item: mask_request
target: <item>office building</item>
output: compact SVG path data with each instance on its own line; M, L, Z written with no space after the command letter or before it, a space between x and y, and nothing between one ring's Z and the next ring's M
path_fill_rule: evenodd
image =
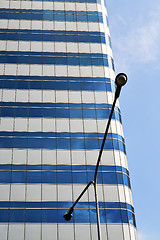
M90 0L24 1L0 0L0 7L0 82L1 86L0 139L0 240L97 240L97 232L94 193L92 185L76 207L70 223L64 220L63 215L87 184L93 177L98 154L114 97L115 87L115 75L106 7L104 0ZM106 142L98 175L98 191L102 239L113 240L136 240L136 230L129 175L127 164L119 104L117 103Z

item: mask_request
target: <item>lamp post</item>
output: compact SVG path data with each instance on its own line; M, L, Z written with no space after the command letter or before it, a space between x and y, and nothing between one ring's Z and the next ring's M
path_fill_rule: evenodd
M63 216L66 221L70 221L71 217L72 219L72 214L75 206L79 201L83 195L89 187L89 186L93 184L94 188L95 197L96 207L97 224L97 228L98 240L101 240L100 222L99 213L98 201L97 186L97 177L98 169L103 151L104 147L104 146L108 132L114 109L116 102L120 94L121 88L126 84L127 80L127 75L124 73L120 73L116 76L115 81L116 85L117 85L113 103L112 107L107 124L103 139L101 147L99 153L95 170L94 176L94 180L89 182L87 185L76 200L66 213Z

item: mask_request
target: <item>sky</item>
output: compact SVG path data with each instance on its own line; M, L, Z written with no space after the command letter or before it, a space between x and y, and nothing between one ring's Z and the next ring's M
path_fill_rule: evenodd
M126 142L128 162L130 172L136 218L139 240L160 240L160 222L159 218L160 212L160 186L159 182L160 156L160 72L160 0L136 0L132 1L124 0L107 0L107 5L112 43L113 52L115 63L116 73L125 72L128 76L128 81L122 90L120 98L120 103L122 115L124 134Z

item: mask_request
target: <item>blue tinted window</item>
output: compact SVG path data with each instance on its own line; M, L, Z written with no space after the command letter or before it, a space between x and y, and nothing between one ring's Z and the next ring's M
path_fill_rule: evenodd
M103 171L102 175L103 179L103 183L108 184L112 184L110 183L114 184L118 184L117 183L116 173L108 172L106 175Z
M84 149L85 147L84 143L84 139L76 139L72 138L70 139L71 141L71 149Z
M64 183L69 182L67 183L72 183L72 179L71 172L58 172L57 177L58 179L58 183Z
M124 174L120 173L115 174L117 175L117 180L119 184L123 184L123 175ZM128 185L127 183L126 185Z
M40 148L40 145L42 148L42 140L39 138L28 138L28 146L26 147L31 148ZM18 142L20 143L15 146L17 147L19 145L22 149L24 146L24 143L23 145L23 146L22 146L20 141ZM20 139L15 139L17 140L22 140Z
M55 20L55 16L52 14L45 14L44 12L43 16L43 20L51 21Z
M79 64L82 65L91 65L91 58L79 58ZM93 64L93 63L92 62L92 64Z
M100 109L96 109L97 118L107 119L109 117L109 113L108 109L102 109L104 110Z
M98 21L102 23L103 21L103 17L102 16L98 16Z
M36 223L37 221L37 223L41 222L41 210L37 209L27 209L27 211L25 213L25 222L32 223Z
M14 183L25 183L26 181L26 172L24 171L18 171L14 172L13 170L12 175L11 181Z
M35 20L43 20L43 14L39 14L41 13L37 14L33 13L33 12L32 10L32 14L30 19ZM26 17L28 17L28 13L26 14L21 14L21 19L26 19ZM28 19L29 19L30 18L28 18Z
M1 63L10 63L29 64L45 64L70 65L93 65L100 66L104 64L107 66L108 63L105 63L102 58L86 58L80 57L78 61L78 58L73 59L72 57L68 57L68 62L66 57L60 57L38 56L33 56L26 55L22 56L13 56L7 55L6 57L4 56L1 57Z
M49 172L45 171L47 172L42 172L42 182L45 183L51 183L55 184L57 182L56 177L56 173L54 172Z
M43 31L42 30L43 34L39 32L38 33L34 32L37 30L32 30L32 33L30 30L26 30L26 32L19 32L19 34L18 35L18 30L14 30L13 33L9 32L7 34L5 33L0 33L0 40L12 40L33 41L50 41L75 42L86 42L105 43L105 39L104 36L100 37L101 36L93 36L89 31L87 36L86 34L87 32L82 33L80 32L79 31L77 36L77 32L73 32L72 35L67 35L69 34L63 35L65 34L58 34L58 36L54 30L53 33L46 33ZM108 44L109 44L108 40L107 43Z
M10 209L10 211L7 209L0 209L0 222L12 222L24 222L24 220L28 223L42 223L40 222L49 223L56 223L57 221L57 216L58 218L58 222L61 223L66 223L66 222L63 217L63 216L66 212L68 209L36 209L31 208L33 209ZM100 219L101 223L128 223L127 212L126 210L114 209L100 209ZM74 218L76 223L89 223L91 219L91 223L96 223L96 213L95 209L75 209L73 213L73 217L70 222L72 223ZM128 211L129 217L129 224L136 226L135 223L134 214ZM32 207L36 207L39 203L38 202L31 204L33 205ZM69 205L64 204L60 206L63 207L69 207ZM83 205L81 206L86 208L88 204ZM27 202L25 206L31 207ZM57 207L53 205L52 205L51 207ZM40 204L38 207L41 208Z
M92 65L100 66L104 65L103 59L101 58L93 58L91 59Z
M114 149L118 150L119 148L119 143L118 145L119 141L115 139L113 141L113 145Z
M70 140L69 142L70 139L61 138L57 138L57 148L60 149L70 149Z
M66 21L76 21L76 16L73 14L66 14L65 17L66 17Z
M76 15L76 20L79 21L83 22L87 22L87 15Z
M0 178L0 183L9 183L11 180L11 173L8 171L1 171Z
M55 14L54 19L56 21L65 21L65 15L57 14Z
M98 22L98 16L96 15L88 15L88 21L93 22ZM103 20L102 18L100 22L103 22Z
M42 209L42 222L51 223L57 223L57 213L58 215L57 209ZM61 222L62 222L64 213L62 213L62 210L59 210L59 214L58 217L59 215L58 221Z
M72 172L73 182L73 183L77 183L86 184L87 182L86 172L80 172L82 173L78 172Z
M118 210L115 210L111 209L113 210L107 209L105 211L106 213L107 223L121 223L122 221L121 214L120 210L116 209Z
M43 41L54 41L55 40L55 36L54 36L50 34L43 34L42 37ZM38 34L32 35L33 37L32 36L32 41L35 41L36 41L36 36L38 37ZM37 40L37 42L38 41L40 40ZM33 40L33 39L34 39L35 40ZM42 41L42 40L41 39L41 41Z
M78 139L70 138L72 139L66 138L42 138L44 139L38 138L14 138L14 142L12 139L8 138L0 138L0 144L2 148L28 148L37 148L55 149L56 147L59 149L70 149L70 140L71 142L71 148L74 149L85 149L83 148L90 149L99 149L98 139L88 139L87 140L84 144L84 139ZM112 140L108 139L105 144L104 149L114 149L112 145ZM124 182L130 185L129 179L128 181L126 181ZM115 149L118 150L120 149Z
M96 223L97 222L97 218L96 211L95 209L90 209L90 219L91 223ZM102 223L102 215L100 215L100 220Z
M79 58L75 57L76 58L68 58L67 60L67 64L70 65L79 65L80 61L79 62Z
M98 149L99 148L99 144L98 139L87 139L86 137L85 141L85 145L87 149Z
M89 41L92 36L89 38L89 34L88 36L86 35L78 35L78 42L89 42ZM97 36L96 39L97 41ZM93 42L93 41L92 40L92 42Z
M95 109L83 109L83 118L96 118L96 114Z
M76 224L77 223L88 223L89 221L89 209L76 209L76 211L74 211L74 216Z
M2 173L0 177L0 183L27 183L34 184L39 183L56 184L56 183L60 184L64 184L68 183L71 184L72 182L76 184L87 184L87 182L93 180L94 176L94 172L85 172L73 171L71 174L71 171L60 171L56 173L55 171L43 171L45 172L37 171L12 171L12 175L11 176L11 171L2 171ZM97 180L98 184L102 184L102 177L103 179L103 183L106 184L123 184L122 179L122 174L113 172L104 172L100 173L99 171ZM126 184L125 185L129 187L126 182Z
M122 220L123 223L128 223L128 213L127 215L128 211L126 210L121 210Z
M56 112L56 117L61 118L62 116L62 119L65 115L65 118L69 118L69 110L67 109L59 109L61 108L58 109L57 107ZM71 115L71 111L70 109L70 113Z
M99 12L99 19L97 16L97 12L82 12L76 11L78 12L70 11L55 11L53 12L49 10L44 10L43 12L40 10L32 10L32 13L29 9L27 10L22 9L22 12L18 11L20 10L14 9L10 10L9 16L6 8L4 12L0 11L1 12L0 17L2 19L8 19L8 17L11 19L20 19L31 20L29 19L36 20L48 20L65 21L65 15L63 14L66 14L66 21L83 21L98 22L98 21L102 22L103 20L101 15ZM75 17L75 13L77 13L76 18ZM94 1L92 0L88 1L90 2ZM87 15L88 15L88 19L87 20Z
M76 35L66 35L65 38L65 40L63 41L68 42L78 42L78 36Z
M66 108L41 108L26 108L20 107L16 108L8 107L2 107L1 110L1 117L47 117L54 118L52 117L63 118L73 118L91 118L106 119L109 117L109 114L107 109L96 109L96 112L95 109L78 109L74 108L73 110L71 107L70 111ZM116 148L118 147L121 151L125 151L125 146L123 142L119 141L117 145L116 139L114 143L115 148ZM82 113L83 110L83 115ZM114 120L114 115L113 118Z
M27 183L40 183L41 181L41 172L33 172L35 173L28 171L27 172Z
M113 140L111 139L107 139L107 140L104 145L104 149L107 149L105 150L109 149L113 149ZM100 146L102 142L102 139L100 139Z
M94 172L95 168L95 166L89 165L72 165L74 166L68 165L49 165L45 164L41 165L42 164L37 165L15 164L0 164L0 170L36 170L66 170L71 171L71 169L74 170L78 171L82 171L86 170L90 172L90 171ZM129 171L125 168L120 167L122 166L107 166L101 165L99 169L99 171L113 171L111 172L119 171L123 171L123 173L126 173L127 170L127 172ZM132 207L131 209L129 204L127 204L127 208L134 212L134 210ZM125 205L121 205L121 206L126 208L126 203ZM114 207L115 205L120 203L114 203ZM119 206L120 208L120 205L116 205ZM109 204L108 206L110 206Z
M43 138L42 140L41 147L45 149L56 149L56 144L58 144L58 139L56 142L56 138ZM63 149L62 148L62 147L58 145L57 148ZM67 142L66 145L67 147Z
M70 109L70 118L82 118L82 111L78 109ZM83 115L83 117L84 117L84 116Z
M11 209L9 212L9 222L24 222L25 210L23 209Z
M8 19L9 15L9 14L5 12L1 12L0 17L2 19Z

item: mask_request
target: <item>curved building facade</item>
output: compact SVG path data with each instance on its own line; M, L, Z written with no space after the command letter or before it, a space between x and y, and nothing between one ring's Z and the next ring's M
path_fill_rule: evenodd
M0 134L0 230L0 240L97 240L97 234L95 200L92 185L76 206L70 222L65 222L63 215L76 199L89 181L93 180L94 173L98 155L106 125L112 105L115 91L115 75L106 7L103 0L89 0L25 1L1 0L0 5L0 85L1 89ZM101 163L98 173L98 192L102 240L136 240L136 226L126 154L119 104L117 102L105 145Z

